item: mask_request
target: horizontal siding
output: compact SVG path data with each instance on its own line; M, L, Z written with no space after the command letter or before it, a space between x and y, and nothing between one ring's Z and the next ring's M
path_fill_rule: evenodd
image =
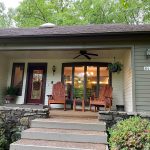
M136 86L150 86L150 84L149 79L146 83L146 81L136 81Z
M150 73L150 71L144 71L144 69L140 71L138 70L136 70L136 76L138 74L139 75L143 75L143 79L145 76L145 75L149 75Z
M145 89L138 90L140 89L138 89L136 90L136 94L149 94L150 92L150 88L148 89L143 90Z
M135 66L136 71L144 71L144 68L145 64L140 65L142 66Z
M135 58L137 61L137 62L142 60L144 63L145 61L148 62L149 61L146 57L145 53L143 52L145 54L141 55L139 55L137 56L136 54Z
M136 80L140 80L137 78L143 79L147 79L145 78L149 79L150 77L149 73L145 74L144 76L140 74L136 74Z
M146 52L147 48L150 48L150 45L145 45L147 46L142 45L138 45L136 46L135 47L135 78L135 93L136 105L137 111L150 111L150 71L144 71L144 66L150 66L150 57L148 60L146 57Z
M136 102L141 102L146 101L150 101L150 99L148 98L142 98L144 97L141 98L137 97L136 100Z
M135 67L144 67L145 65L146 64L148 65L150 63L145 63L146 62L143 63L139 62L141 63L136 62L135 65ZM144 71L144 68L143 69Z
M138 64L143 63L149 63L149 61L146 56L141 56L143 55L139 56L135 56L136 61L135 61L137 64L140 63Z
M142 45L140 44L136 44L135 47L137 49L149 48L149 43L146 44L146 43Z
M150 94L150 93L136 93L136 97L139 98L149 98Z
M135 57L138 56L145 56L146 52L146 50L144 54L142 50L138 51L136 49Z
M138 102L137 101L137 106L140 106L145 105L143 106L147 105L145 106L150 106L150 100L148 101L144 101L140 102L142 101Z
M149 82L150 80L150 76L148 75L147 77L143 76L145 77L140 76L142 77L138 77L137 75L136 82Z
M144 105L138 105L136 106L138 111L148 111L149 113L150 109L150 106Z

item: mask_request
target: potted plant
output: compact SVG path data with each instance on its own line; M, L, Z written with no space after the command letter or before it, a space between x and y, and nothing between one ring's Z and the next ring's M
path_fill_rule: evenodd
M5 94L6 96L5 97L6 103L10 103L10 101L14 101L16 98L18 90L17 88L13 86L8 86L10 87L7 87Z
M108 65L108 68L110 72L118 72L119 73L122 69L123 65L118 61L116 63L115 58L114 56L114 62Z

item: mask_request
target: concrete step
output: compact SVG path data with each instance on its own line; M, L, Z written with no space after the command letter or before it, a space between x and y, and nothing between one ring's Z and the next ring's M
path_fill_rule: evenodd
M34 128L53 128L70 129L84 130L99 131L106 131L106 124L103 122L98 121L98 119L89 119L85 118L87 119L81 118L83 119L78 119L72 118L74 119L68 118L69 119L65 118L51 118L49 119L36 119L31 122L31 127Z
M10 149L13 150L106 150L107 148L108 147L104 144L100 144L86 143L82 143L68 142L52 141L38 140L34 140L22 139L10 145Z
M88 142L92 143L96 143L107 144L107 136L105 132L95 131L78 130L74 130L68 129L70 130L62 129L55 129L37 128L31 128L22 132L22 139L26 139L43 140L51 140L58 141L75 142L83 142L88 143Z

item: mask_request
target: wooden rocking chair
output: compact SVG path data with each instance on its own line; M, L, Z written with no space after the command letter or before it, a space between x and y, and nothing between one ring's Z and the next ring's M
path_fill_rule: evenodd
M66 110L66 102L65 91L65 87L61 82L57 82L57 83L53 85L52 94L53 95L47 95L48 97L48 104L49 108L51 108L50 105L53 104L63 104L64 106L64 110Z
M91 111L91 107L94 106L95 106L95 110L96 112L96 108L100 106L104 106L105 110L107 109L105 108L109 108L109 111L111 109L112 101L112 87L108 85L101 87L100 91L99 92L99 97L98 98L94 97L91 97L90 100L90 109Z
M107 89L105 95L105 109L107 109L107 107L110 111L112 104L112 94L113 88L111 86L107 86L106 89Z

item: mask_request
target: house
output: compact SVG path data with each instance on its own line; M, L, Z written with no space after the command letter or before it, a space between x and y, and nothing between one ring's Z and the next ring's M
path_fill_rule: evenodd
M17 86L19 90L16 102L18 104L47 104L48 100L46 95L51 94L53 84L59 81L65 82L66 90L66 94L69 96L68 101L76 97L81 97L87 100L91 94L94 93L98 94L100 86L106 84L111 84L113 88L113 94L112 109L116 109L116 105L124 105L127 112L140 111L150 111L150 25L134 25L112 24L106 24L102 25L70 26L57 26L37 28L20 28L0 29L0 101L4 100L3 90L10 85ZM119 73L110 73L107 68L108 64L114 62L114 56L116 61L123 63L123 70ZM86 53L92 53L91 55L87 55Z

